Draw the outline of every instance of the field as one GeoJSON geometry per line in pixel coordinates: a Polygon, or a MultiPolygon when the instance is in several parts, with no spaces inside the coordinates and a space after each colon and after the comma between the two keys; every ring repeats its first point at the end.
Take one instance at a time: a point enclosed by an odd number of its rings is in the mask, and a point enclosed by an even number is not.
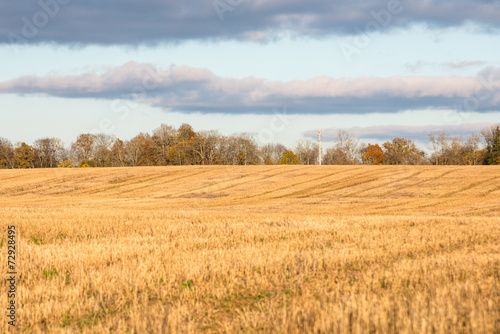
{"type": "MultiPolygon", "coordinates": [[[[90,333],[202,332],[355,333],[500,333],[500,168],[483,166],[460,167],[448,166],[191,166],[137,168],[0,170],[1,264],[7,273],[7,225],[16,225],[19,233],[17,261],[19,267],[17,328],[12,331],[3,315],[0,332],[51,333],[79,332],[90,333]]],[[[7,293],[1,292],[0,305],[7,308],[7,293]]],[[[7,282],[2,280],[3,291],[7,291],[7,282]]]]}

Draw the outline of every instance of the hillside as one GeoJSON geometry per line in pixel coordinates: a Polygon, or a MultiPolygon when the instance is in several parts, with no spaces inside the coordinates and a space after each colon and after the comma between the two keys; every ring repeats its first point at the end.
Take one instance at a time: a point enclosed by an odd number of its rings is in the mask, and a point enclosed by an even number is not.
{"type": "Polygon", "coordinates": [[[269,166],[187,166],[183,167],[145,167],[139,168],[0,170],[0,203],[5,206],[15,206],[23,204],[58,206],[91,206],[98,202],[100,207],[128,207],[133,204],[136,209],[182,209],[186,208],[228,210],[272,211],[301,213],[363,215],[367,214],[382,215],[449,215],[498,216],[500,212],[500,168],[484,166],[459,167],[453,166],[269,166]]]}

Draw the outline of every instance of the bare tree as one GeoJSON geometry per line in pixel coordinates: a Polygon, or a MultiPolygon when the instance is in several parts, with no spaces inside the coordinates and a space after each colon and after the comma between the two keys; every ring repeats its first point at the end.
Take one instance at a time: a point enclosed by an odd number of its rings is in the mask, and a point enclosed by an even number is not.
{"type": "Polygon", "coordinates": [[[227,164],[238,165],[254,165],[259,163],[259,150],[258,146],[253,137],[246,133],[235,135],[226,138],[225,142],[225,146],[223,154],[223,157],[227,164]]]}
{"type": "Polygon", "coordinates": [[[323,164],[347,165],[358,164],[360,161],[359,157],[360,149],[359,144],[359,140],[354,138],[353,134],[341,129],[337,133],[338,138],[336,144],[331,148],[327,149],[323,158],[323,164]]]}
{"type": "Polygon", "coordinates": [[[482,156],[484,153],[482,149],[481,151],[481,138],[478,134],[473,134],[468,137],[465,146],[466,144],[466,153],[465,158],[466,164],[473,165],[475,165],[480,164],[481,160],[483,160],[482,156]]]}
{"type": "Polygon", "coordinates": [[[314,165],[318,163],[319,151],[319,147],[318,143],[316,143],[309,139],[305,140],[304,139],[297,142],[296,151],[298,153],[300,160],[303,165],[314,165]]]}
{"type": "Polygon", "coordinates": [[[10,169],[14,168],[15,164],[14,153],[14,148],[11,142],[8,140],[4,138],[0,137],[0,168],[10,168],[10,169]]]}
{"type": "Polygon", "coordinates": [[[94,160],[97,167],[102,167],[111,166],[111,149],[113,145],[116,140],[116,137],[112,135],[108,135],[103,133],[101,133],[94,136],[94,160]]]}
{"type": "Polygon", "coordinates": [[[484,145],[487,147],[487,146],[492,145],[492,144],[494,140],[496,128],[500,125],[493,125],[489,127],[482,130],[481,133],[484,145]]]}
{"type": "Polygon", "coordinates": [[[433,154],[431,157],[431,161],[436,165],[443,164],[447,164],[447,160],[446,153],[448,149],[449,138],[447,134],[443,131],[433,131],[427,136],[430,142],[433,150],[433,154]]]}
{"type": "Polygon", "coordinates": [[[35,157],[35,166],[42,168],[51,168],[56,167],[61,160],[61,153],[64,149],[64,145],[62,141],[58,138],[42,138],[36,140],[33,145],[35,157]]]}
{"type": "Polygon", "coordinates": [[[479,163],[484,152],[481,149],[481,140],[479,135],[474,134],[465,139],[461,136],[457,136],[451,137],[443,131],[434,131],[429,134],[429,141],[431,142],[433,153],[430,160],[433,164],[450,165],[475,165],[479,163]]]}
{"type": "Polygon", "coordinates": [[[283,154],[283,152],[287,151],[287,149],[284,145],[280,144],[271,143],[261,147],[259,152],[260,158],[263,164],[270,165],[274,165],[279,164],[280,161],[283,154]]]}
{"type": "Polygon", "coordinates": [[[177,130],[173,127],[165,124],[161,124],[159,128],[153,130],[153,134],[152,139],[155,145],[157,161],[158,165],[166,165],[168,162],[168,155],[171,147],[177,144],[178,140],[178,134],[177,130]]]}
{"type": "Polygon", "coordinates": [[[220,134],[216,131],[205,131],[201,132],[198,132],[196,136],[192,142],[192,147],[196,157],[196,163],[204,165],[212,165],[216,163],[217,158],[220,154],[221,142],[221,138],[220,134]]]}

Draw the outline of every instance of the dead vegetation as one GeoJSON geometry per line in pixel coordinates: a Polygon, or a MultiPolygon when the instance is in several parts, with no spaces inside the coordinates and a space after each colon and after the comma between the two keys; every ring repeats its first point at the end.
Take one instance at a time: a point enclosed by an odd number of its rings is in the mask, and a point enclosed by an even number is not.
{"type": "MultiPolygon", "coordinates": [[[[6,226],[14,224],[20,228],[20,266],[18,330],[30,333],[49,332],[119,333],[170,332],[187,333],[191,332],[364,333],[495,333],[500,331],[500,169],[493,167],[303,166],[121,168],[117,169],[0,170],[0,214],[2,227],[0,261],[6,263],[6,226]]],[[[0,304],[6,306],[7,296],[1,293],[0,304]]],[[[8,331],[5,320],[0,326],[2,332],[8,331]]]]}

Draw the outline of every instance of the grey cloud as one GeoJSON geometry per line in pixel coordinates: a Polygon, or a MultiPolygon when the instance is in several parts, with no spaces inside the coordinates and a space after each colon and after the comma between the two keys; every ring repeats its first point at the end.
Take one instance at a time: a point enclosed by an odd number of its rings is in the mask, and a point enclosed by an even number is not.
{"type": "Polygon", "coordinates": [[[404,65],[409,71],[413,72],[417,72],[425,67],[441,68],[452,69],[463,69],[469,67],[475,67],[487,65],[485,61],[471,61],[449,62],[442,63],[432,62],[425,62],[420,60],[414,63],[408,63],[404,65]]]}
{"type": "MultiPolygon", "coordinates": [[[[397,137],[407,138],[415,140],[424,141],[428,140],[428,134],[433,131],[443,131],[452,136],[463,136],[465,137],[474,133],[479,134],[481,130],[482,130],[494,124],[492,123],[466,123],[468,124],[437,126],[433,125],[425,126],[385,125],[377,126],[344,128],[346,130],[357,138],[364,139],[372,139],[384,141],[397,137]]],[[[334,128],[330,128],[328,129],[322,129],[322,138],[326,141],[335,141],[337,138],[337,133],[338,129],[334,128]]],[[[309,130],[304,133],[305,136],[312,139],[317,138],[317,129],[309,130]]]]}
{"type": "Polygon", "coordinates": [[[444,66],[454,69],[460,69],[468,67],[479,66],[483,66],[487,63],[484,61],[462,61],[460,62],[453,62],[445,63],[444,66]]]}
{"type": "Polygon", "coordinates": [[[441,27],[453,27],[473,22],[487,29],[497,29],[500,25],[500,2],[471,0],[432,0],[426,1],[404,0],[376,0],[370,1],[354,0],[350,1],[298,0],[253,1],[247,0],[193,0],[189,1],[167,0],[122,1],[100,0],[31,0],[17,1],[1,0],[0,5],[0,34],[2,43],[36,43],[126,45],[151,44],[189,40],[235,40],[268,41],[278,37],[284,32],[300,35],[319,37],[326,35],[351,35],[366,31],[367,27],[376,28],[385,29],[403,28],[420,23],[441,27]],[[214,4],[218,4],[219,12],[214,4]]]}
{"type": "Polygon", "coordinates": [[[267,113],[275,105],[287,105],[289,113],[306,114],[331,114],[348,113],[361,114],[375,112],[394,112],[413,109],[454,109],[474,111],[487,111],[498,110],[500,106],[500,69],[487,68],[478,73],[478,77],[402,77],[374,78],[370,77],[346,78],[317,77],[309,80],[281,81],[268,81],[262,78],[249,77],[244,79],[222,78],[206,69],[183,66],[172,66],[168,69],[160,69],[150,64],[130,62],[122,66],[109,68],[103,73],[89,72],[79,75],[37,77],[31,76],[14,79],[0,83],[0,93],[29,94],[42,94],[66,98],[123,99],[132,100],[168,110],[187,112],[258,113],[267,113]]]}

